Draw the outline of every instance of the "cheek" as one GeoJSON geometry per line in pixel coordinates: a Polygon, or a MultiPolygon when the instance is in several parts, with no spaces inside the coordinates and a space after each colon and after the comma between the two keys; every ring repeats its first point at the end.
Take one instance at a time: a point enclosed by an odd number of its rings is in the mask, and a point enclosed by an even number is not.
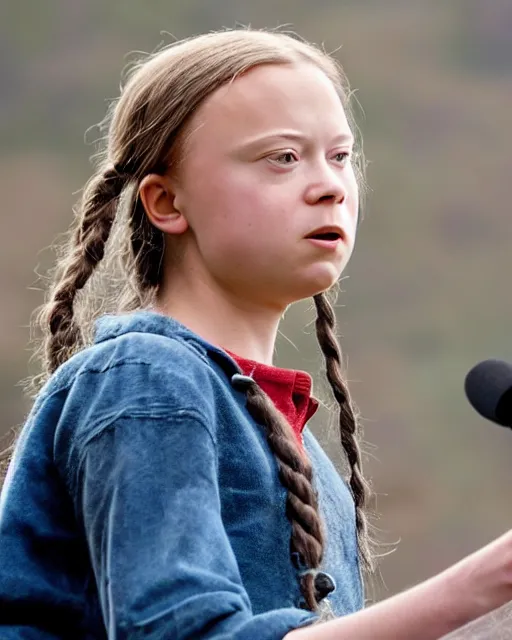
{"type": "MultiPolygon", "coordinates": [[[[249,176],[241,175],[232,172],[229,176],[224,175],[210,181],[209,188],[204,191],[209,194],[207,201],[201,196],[200,210],[209,218],[207,225],[216,236],[222,232],[231,237],[244,234],[277,233],[286,221],[286,207],[283,201],[283,194],[278,190],[267,184],[261,184],[253,174],[249,176]]],[[[253,242],[257,239],[253,237],[253,242]]]]}
{"type": "Polygon", "coordinates": [[[358,187],[355,175],[352,183],[348,186],[347,191],[348,196],[347,205],[343,210],[343,225],[347,238],[347,244],[350,256],[354,248],[359,221],[359,206],[358,187]]]}
{"type": "Polygon", "coordinates": [[[247,257],[255,243],[255,239],[260,237],[262,220],[255,214],[259,203],[255,202],[256,194],[239,189],[237,185],[212,181],[207,189],[198,190],[193,199],[189,200],[189,218],[196,240],[199,251],[205,261],[216,270],[224,265],[234,267],[247,257]]]}
{"type": "Polygon", "coordinates": [[[358,225],[359,219],[359,186],[354,172],[352,171],[347,187],[348,203],[347,209],[349,218],[347,221],[350,227],[354,229],[354,235],[358,225]]]}
{"type": "Polygon", "coordinates": [[[347,223],[344,227],[346,234],[346,243],[348,250],[347,254],[348,258],[351,256],[355,246],[357,230],[357,217],[351,215],[347,223]]]}
{"type": "Polygon", "coordinates": [[[358,181],[356,175],[354,166],[351,163],[347,177],[347,187],[348,193],[351,203],[351,208],[354,207],[357,211],[359,203],[359,186],[358,181]]]}

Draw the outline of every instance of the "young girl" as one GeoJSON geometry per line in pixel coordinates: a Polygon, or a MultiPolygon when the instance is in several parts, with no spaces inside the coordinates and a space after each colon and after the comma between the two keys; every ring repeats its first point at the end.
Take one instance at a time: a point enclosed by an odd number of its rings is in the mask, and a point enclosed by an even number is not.
{"type": "Polygon", "coordinates": [[[17,443],[2,492],[0,511],[0,619],[2,640],[190,638],[275,640],[380,639],[434,639],[501,605],[512,597],[512,541],[510,533],[433,579],[365,610],[361,574],[372,567],[365,514],[367,487],[361,471],[357,420],[342,373],[333,312],[325,294],[337,282],[353,250],[358,217],[358,183],[361,173],[348,106],[348,84],[334,61],[317,49],[286,35],[237,29],[182,41],[151,57],[132,73],[109,117],[107,144],[96,173],[86,187],[76,226],[42,314],[45,381],[17,443]],[[346,483],[339,476],[305,424],[317,408],[306,372],[278,369],[272,362],[278,324],[288,304],[313,296],[317,312],[317,336],[339,412],[340,437],[350,470],[346,483]],[[104,258],[121,257],[123,280],[113,283],[118,313],[99,318],[91,345],[80,311],[89,304],[78,297],[104,258]]]}

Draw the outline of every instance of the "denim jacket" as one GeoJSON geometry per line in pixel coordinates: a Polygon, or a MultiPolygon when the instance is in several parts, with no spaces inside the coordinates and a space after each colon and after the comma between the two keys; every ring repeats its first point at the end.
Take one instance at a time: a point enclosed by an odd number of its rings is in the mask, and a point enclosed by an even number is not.
{"type": "MultiPolygon", "coordinates": [[[[94,344],[72,357],[54,374],[39,395],[19,437],[0,499],[0,639],[5,640],[159,639],[280,640],[292,629],[314,622],[317,615],[301,608],[297,569],[290,557],[290,523],[285,514],[286,492],[278,480],[276,461],[260,428],[247,413],[244,393],[233,388],[232,377],[241,371],[233,359],[174,320],[148,311],[120,316],[105,316],[98,322],[94,344]]],[[[307,426],[303,440],[312,462],[327,539],[323,566],[337,586],[328,598],[336,615],[343,615],[363,607],[363,592],[357,552],[354,505],[349,491],[307,426]]]]}

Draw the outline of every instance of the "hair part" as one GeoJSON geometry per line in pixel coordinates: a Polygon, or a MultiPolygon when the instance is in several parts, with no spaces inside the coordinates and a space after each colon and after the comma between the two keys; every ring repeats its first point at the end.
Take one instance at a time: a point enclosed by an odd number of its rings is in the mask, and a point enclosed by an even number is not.
{"type": "MultiPolygon", "coordinates": [[[[350,108],[350,89],[343,71],[333,58],[314,46],[283,33],[241,29],[211,33],[175,43],[138,62],[129,72],[119,99],[112,104],[101,127],[108,131],[104,147],[96,157],[96,172],[85,186],[68,242],[54,272],[47,300],[37,314],[37,322],[42,338],[37,354],[41,361],[42,374],[32,380],[35,391],[62,364],[87,344],[94,311],[88,321],[80,319],[79,310],[94,308],[89,299],[96,291],[89,284],[101,266],[117,260],[123,286],[108,298],[111,311],[118,312],[147,307],[161,283],[164,252],[164,236],[149,221],[138,195],[138,185],[145,176],[152,173],[163,174],[177,161],[180,139],[194,111],[216,90],[252,68],[267,64],[293,64],[307,62],[315,65],[327,75],[337,90],[359,144],[358,132],[350,108]]],[[[287,515],[291,523],[290,552],[299,554],[302,563],[309,569],[318,569],[323,559],[324,537],[310,462],[299,449],[289,425],[265,393],[255,385],[247,392],[247,406],[254,418],[265,427],[269,445],[276,457],[280,480],[288,492],[287,515]]],[[[349,485],[354,497],[359,548],[365,568],[371,567],[365,511],[369,489],[362,473],[358,439],[359,425],[341,371],[341,351],[335,335],[334,313],[324,294],[316,296],[318,340],[325,358],[327,378],[339,407],[340,439],[351,469],[349,485]]],[[[301,590],[308,608],[317,611],[319,597],[310,572],[301,579],[301,590]]],[[[354,157],[356,176],[363,187],[364,162],[361,150],[356,149],[354,157]]]]}

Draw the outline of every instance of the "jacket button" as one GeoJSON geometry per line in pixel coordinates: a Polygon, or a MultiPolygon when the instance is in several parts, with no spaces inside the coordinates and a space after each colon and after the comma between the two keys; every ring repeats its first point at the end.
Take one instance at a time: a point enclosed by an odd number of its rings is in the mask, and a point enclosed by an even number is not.
{"type": "Polygon", "coordinates": [[[315,591],[315,596],[318,603],[336,589],[336,585],[333,578],[328,574],[324,572],[318,572],[315,577],[314,583],[315,591]]]}

